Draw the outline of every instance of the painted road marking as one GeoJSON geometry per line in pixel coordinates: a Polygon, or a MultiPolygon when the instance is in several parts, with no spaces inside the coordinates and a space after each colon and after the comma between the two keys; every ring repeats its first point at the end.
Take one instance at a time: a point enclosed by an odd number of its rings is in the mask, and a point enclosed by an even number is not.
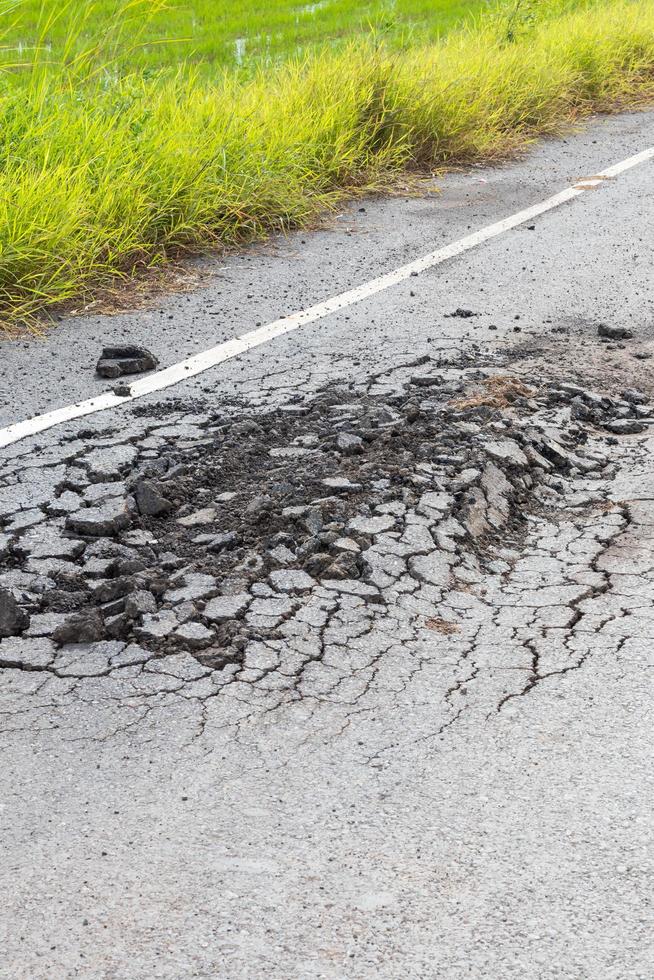
{"type": "Polygon", "coordinates": [[[234,338],[130,384],[130,396],[120,396],[110,392],[10,425],[0,430],[0,448],[60,424],[95,413],[120,406],[198,375],[221,363],[324,317],[357,303],[470,250],[487,241],[564,204],[598,186],[605,181],[654,158],[654,146],[640,152],[588,178],[581,178],[578,183],[531,207],[527,208],[381,276],[304,310],[279,319],[241,336],[234,338]]]}

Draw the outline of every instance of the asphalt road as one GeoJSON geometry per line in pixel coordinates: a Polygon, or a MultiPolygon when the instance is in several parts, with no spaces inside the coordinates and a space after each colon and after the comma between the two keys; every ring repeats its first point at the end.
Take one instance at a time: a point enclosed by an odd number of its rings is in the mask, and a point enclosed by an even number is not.
{"type": "MultiPolygon", "coordinates": [[[[525,160],[498,168],[478,168],[438,181],[438,194],[366,201],[334,217],[327,230],[274,241],[267,250],[254,250],[218,262],[205,288],[193,293],[163,297],[157,308],[113,317],[68,318],[58,324],[55,343],[50,339],[3,342],[0,369],[0,426],[106,391],[108,384],[93,373],[103,343],[136,342],[150,348],[164,367],[257,326],[337,294],[544,199],[575,182],[650,146],[654,111],[599,120],[575,136],[539,144],[525,160]]],[[[534,230],[522,226],[445,265],[265,348],[261,348],[169,392],[172,398],[191,393],[256,395],[270,381],[270,392],[301,377],[305,392],[333,378],[360,378],[411,352],[420,353],[451,349],[469,338],[487,347],[510,337],[519,315],[525,332],[541,333],[551,321],[578,324],[603,318],[627,325],[653,323],[654,313],[646,287],[652,247],[651,222],[654,167],[650,161],[536,221],[534,230]],[[482,312],[482,319],[472,323],[443,318],[458,306],[482,312]]]]}
{"type": "MultiPolygon", "coordinates": [[[[194,502],[235,486],[247,525],[247,504],[292,482],[292,472],[251,475],[245,455],[215,483],[206,469],[216,426],[253,418],[292,418],[291,463],[309,486],[311,469],[337,465],[358,488],[343,522],[368,556],[368,572],[359,578],[314,576],[306,588],[248,579],[248,640],[241,660],[220,667],[201,650],[169,648],[145,636],[141,655],[119,638],[81,644],[51,640],[57,629],[34,613],[30,631],[0,641],[0,891],[0,975],[8,980],[199,978],[373,978],[643,980],[652,976],[652,700],[651,671],[654,499],[650,429],[612,439],[571,390],[548,394],[562,380],[609,395],[631,386],[654,398],[649,357],[654,351],[654,164],[649,163],[434,270],[140,402],[58,427],[3,450],[0,545],[6,575],[45,576],[42,593],[65,592],[86,537],[74,553],[37,552],[39,535],[77,541],[52,500],[129,480],[131,467],[151,465],[168,454],[193,458],[194,502]],[[384,399],[411,420],[421,393],[445,386],[437,417],[447,440],[436,456],[421,436],[361,454],[303,456],[341,430],[332,404],[316,413],[313,405],[337,382],[340,409],[360,427],[384,399]],[[470,390],[500,374],[529,384],[523,399],[468,418],[470,390]],[[625,343],[601,344],[596,333],[601,321],[634,333],[625,343]],[[557,469],[529,446],[577,446],[557,469]],[[484,516],[451,501],[463,487],[478,487],[484,516]],[[468,318],[446,316],[459,307],[480,315],[468,318]],[[479,519],[491,522],[494,533],[476,532],[479,519]]],[[[163,298],[155,311],[64,320],[47,339],[2,344],[2,426],[107,389],[92,373],[102,342],[128,340],[147,345],[165,365],[378,275],[529,205],[650,145],[654,112],[598,120],[569,139],[542,143],[518,163],[448,176],[437,194],[366,201],[334,218],[332,227],[220,261],[204,290],[163,298]]],[[[174,521],[161,527],[160,568],[178,545],[174,521]]],[[[120,533],[130,548],[156,548],[152,541],[120,533]]],[[[168,598],[177,631],[182,602],[168,598]]],[[[251,554],[269,548],[253,531],[251,554]]]]}

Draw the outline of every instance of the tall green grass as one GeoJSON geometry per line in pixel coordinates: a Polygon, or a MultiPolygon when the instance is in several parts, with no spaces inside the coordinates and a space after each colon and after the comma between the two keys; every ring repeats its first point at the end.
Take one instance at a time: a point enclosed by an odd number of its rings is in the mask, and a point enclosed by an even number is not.
{"type": "Polygon", "coordinates": [[[642,102],[654,96],[654,5],[648,0],[608,0],[555,16],[515,17],[510,31],[506,14],[483,21],[436,44],[391,52],[381,43],[357,41],[342,52],[322,52],[244,81],[228,72],[212,83],[185,69],[171,75],[122,74],[76,56],[68,66],[35,63],[18,84],[7,84],[0,96],[0,308],[7,324],[88,291],[180,249],[209,245],[229,246],[309,223],[348,193],[389,185],[406,168],[437,168],[453,161],[494,160],[513,152],[538,134],[555,132],[580,116],[642,102]]]}
{"type": "MultiPolygon", "coordinates": [[[[304,55],[323,42],[338,47],[341,41],[369,32],[371,25],[383,32],[388,41],[400,45],[436,39],[463,18],[487,6],[487,0],[299,0],[166,0],[150,0],[140,11],[141,44],[137,51],[126,39],[116,48],[121,66],[142,70],[176,66],[182,61],[193,63],[207,76],[217,66],[249,68],[252,63],[263,62],[269,65],[301,51],[304,55]]],[[[106,36],[113,37],[117,24],[124,20],[125,0],[0,0],[0,9],[11,9],[12,16],[6,18],[5,34],[7,41],[22,52],[40,38],[55,58],[65,49],[79,49],[106,36]]]]}

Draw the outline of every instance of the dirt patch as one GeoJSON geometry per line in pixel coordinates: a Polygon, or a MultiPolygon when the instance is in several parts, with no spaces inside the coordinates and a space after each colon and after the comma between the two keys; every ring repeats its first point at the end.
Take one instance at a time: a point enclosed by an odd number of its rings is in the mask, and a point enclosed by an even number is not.
{"type": "Polygon", "coordinates": [[[507,375],[497,375],[490,378],[484,379],[479,386],[480,390],[460,399],[453,399],[452,407],[459,410],[471,408],[485,407],[494,408],[505,408],[512,404],[519,398],[531,398],[535,392],[515,377],[507,375]]]}
{"type": "Polygon", "coordinates": [[[549,333],[539,334],[537,338],[526,339],[503,352],[507,364],[522,375],[536,376],[545,383],[568,381],[595,388],[618,398],[625,389],[638,388],[654,399],[654,342],[643,338],[644,328],[634,330],[634,339],[621,341],[599,340],[596,335],[598,325],[594,322],[575,321],[552,326],[549,333]]]}
{"type": "Polygon", "coordinates": [[[425,627],[428,629],[443,635],[453,635],[460,632],[460,625],[456,623],[447,621],[439,617],[433,617],[425,620],[425,627]]]}

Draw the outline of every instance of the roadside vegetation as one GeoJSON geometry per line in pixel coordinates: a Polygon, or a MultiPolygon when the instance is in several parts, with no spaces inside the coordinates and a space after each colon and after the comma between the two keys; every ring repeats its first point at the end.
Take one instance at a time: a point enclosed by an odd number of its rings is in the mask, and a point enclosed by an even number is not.
{"type": "Polygon", "coordinates": [[[5,0],[6,19],[5,40],[24,52],[39,39],[55,59],[65,49],[77,51],[98,43],[106,49],[106,41],[116,39],[116,28],[130,21],[129,35],[119,30],[119,45],[111,44],[122,68],[147,70],[193,64],[207,77],[219,66],[250,70],[255,63],[271,65],[292,55],[305,55],[324,43],[335,49],[355,36],[373,31],[383,34],[387,42],[398,47],[436,40],[462,20],[488,7],[488,0],[371,0],[361,3],[354,0],[178,0],[150,0],[132,3],[121,0],[81,0],[57,3],[52,0],[5,0]],[[134,30],[138,35],[138,45],[133,44],[134,30]]]}
{"type": "MultiPolygon", "coordinates": [[[[271,64],[267,57],[236,69],[193,57],[173,68],[167,54],[154,57],[152,27],[139,0],[114,4],[110,29],[100,30],[95,5],[72,20],[43,8],[37,35],[27,33],[32,44],[17,44],[22,4],[5,11],[5,70],[0,78],[0,313],[8,330],[15,323],[187,248],[234,245],[312,222],[348,194],[388,187],[406,170],[431,171],[455,162],[500,159],[520,149],[539,134],[553,133],[593,112],[639,105],[654,97],[654,4],[649,0],[595,0],[576,4],[521,0],[488,13],[434,41],[402,29],[358,33],[351,41],[319,45],[271,64]]],[[[427,11],[428,2],[405,4],[427,11]]]]}

